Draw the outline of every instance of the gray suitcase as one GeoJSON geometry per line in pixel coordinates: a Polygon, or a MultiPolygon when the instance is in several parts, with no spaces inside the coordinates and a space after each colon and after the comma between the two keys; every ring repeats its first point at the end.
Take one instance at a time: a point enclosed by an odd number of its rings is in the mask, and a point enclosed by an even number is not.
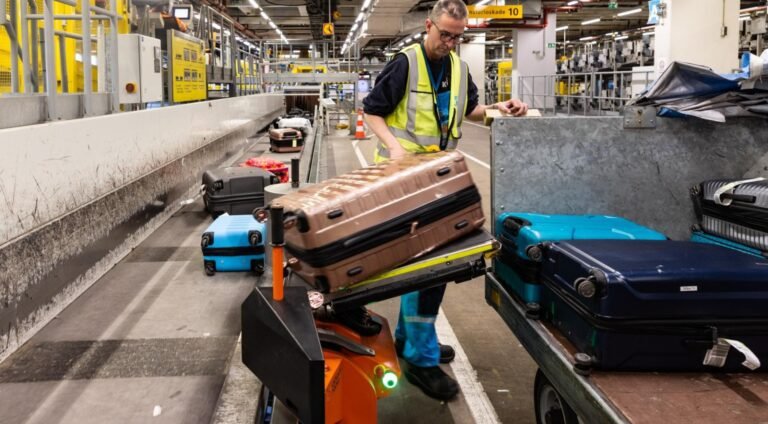
{"type": "Polygon", "coordinates": [[[766,252],[768,248],[768,180],[758,178],[747,180],[729,180],[723,179],[706,181],[692,188],[695,211],[701,228],[704,232],[766,252]]]}

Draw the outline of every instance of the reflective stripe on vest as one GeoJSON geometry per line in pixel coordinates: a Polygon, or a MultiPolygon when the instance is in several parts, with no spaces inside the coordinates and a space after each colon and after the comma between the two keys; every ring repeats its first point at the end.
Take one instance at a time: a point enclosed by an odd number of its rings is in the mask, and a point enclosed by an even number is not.
{"type": "MultiPolygon", "coordinates": [[[[428,65],[422,53],[420,44],[414,44],[403,49],[400,53],[406,55],[409,63],[409,73],[406,92],[394,112],[385,118],[388,127],[406,151],[417,153],[440,151],[440,130],[434,112],[434,96],[431,81],[426,68],[428,65]]],[[[468,82],[468,68],[454,52],[450,52],[451,80],[449,111],[449,125],[453,123],[445,149],[455,149],[461,134],[460,127],[466,112],[466,101],[468,82]]],[[[383,143],[379,143],[375,157],[376,162],[389,157],[389,152],[383,143]]]]}

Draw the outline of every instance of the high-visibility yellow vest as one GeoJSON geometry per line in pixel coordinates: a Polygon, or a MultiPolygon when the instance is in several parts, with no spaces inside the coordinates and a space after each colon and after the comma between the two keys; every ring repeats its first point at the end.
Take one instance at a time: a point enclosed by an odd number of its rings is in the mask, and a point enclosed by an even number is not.
{"type": "MultiPolygon", "coordinates": [[[[399,54],[405,54],[409,63],[409,72],[405,94],[393,112],[384,119],[388,128],[407,152],[418,153],[441,151],[440,140],[441,131],[435,115],[436,93],[432,86],[423,48],[420,44],[413,44],[403,49],[399,54]]],[[[468,80],[468,68],[452,50],[449,55],[451,64],[450,99],[448,114],[448,139],[444,149],[455,149],[461,134],[460,127],[466,111],[468,80]]],[[[375,154],[375,161],[379,162],[389,157],[389,150],[380,141],[375,154]]]]}

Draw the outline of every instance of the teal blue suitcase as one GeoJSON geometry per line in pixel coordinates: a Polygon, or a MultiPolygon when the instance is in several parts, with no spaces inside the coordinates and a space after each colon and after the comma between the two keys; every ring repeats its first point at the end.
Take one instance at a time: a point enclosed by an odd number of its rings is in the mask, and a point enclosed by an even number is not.
{"type": "Polygon", "coordinates": [[[253,271],[260,275],[264,268],[264,241],[266,237],[266,225],[257,221],[252,215],[231,215],[224,213],[214,220],[212,224],[206,229],[201,238],[201,244],[204,261],[204,268],[207,275],[213,275],[218,271],[253,271]]]}
{"type": "Polygon", "coordinates": [[[768,252],[763,252],[757,249],[731,241],[717,236],[694,230],[692,233],[690,240],[697,242],[717,245],[725,247],[755,256],[760,257],[768,256],[768,252]]]}
{"type": "Polygon", "coordinates": [[[614,216],[596,215],[549,215],[545,214],[508,212],[499,215],[496,220],[495,235],[502,245],[501,254],[497,256],[494,262],[494,271],[504,284],[520,297],[524,303],[538,303],[540,290],[539,273],[542,256],[541,244],[545,242],[554,242],[566,240],[608,239],[615,240],[667,240],[665,235],[626,219],[614,216]]]}

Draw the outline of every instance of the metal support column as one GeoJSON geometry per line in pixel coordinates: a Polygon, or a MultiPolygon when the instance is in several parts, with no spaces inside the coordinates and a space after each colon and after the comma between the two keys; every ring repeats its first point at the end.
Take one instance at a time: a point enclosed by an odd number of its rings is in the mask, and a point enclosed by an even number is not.
{"type": "Polygon", "coordinates": [[[90,0],[83,0],[81,3],[81,26],[83,37],[81,46],[83,65],[83,94],[81,116],[85,117],[89,116],[91,112],[92,92],[92,71],[91,48],[90,0]]]}
{"type": "Polygon", "coordinates": [[[116,0],[109,0],[111,14],[110,18],[110,45],[108,50],[110,57],[110,81],[111,103],[111,112],[115,113],[119,111],[119,105],[118,86],[119,82],[117,49],[118,41],[118,24],[116,0]]]}
{"type": "Polygon", "coordinates": [[[47,120],[53,120],[56,118],[56,96],[57,92],[54,45],[54,31],[53,4],[54,0],[44,0],[44,32],[43,36],[44,40],[44,51],[47,105],[47,120]]]}
{"type": "MultiPolygon", "coordinates": [[[[10,50],[11,52],[11,89],[12,93],[19,93],[19,68],[18,64],[19,60],[19,45],[17,35],[16,37],[17,19],[16,0],[10,0],[10,23],[6,22],[6,29],[11,40],[10,50]]],[[[5,6],[1,11],[2,20],[6,20],[5,6]]],[[[0,1],[0,3],[5,3],[4,1],[0,1]]]]}
{"type": "Polygon", "coordinates": [[[62,93],[69,93],[68,79],[68,75],[66,63],[66,40],[64,34],[57,34],[59,47],[59,51],[61,72],[62,89],[62,93]]]}

